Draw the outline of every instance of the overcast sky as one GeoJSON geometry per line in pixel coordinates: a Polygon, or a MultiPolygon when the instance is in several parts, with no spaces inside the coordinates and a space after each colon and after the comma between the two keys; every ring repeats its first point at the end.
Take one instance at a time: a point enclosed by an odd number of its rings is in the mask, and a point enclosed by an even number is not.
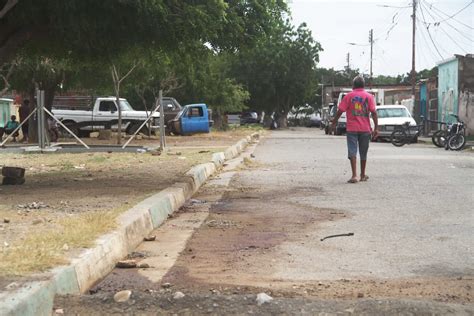
{"type": "MultiPolygon", "coordinates": [[[[410,0],[288,0],[295,26],[306,22],[315,39],[321,43],[324,51],[320,53],[320,66],[328,68],[342,69],[347,63],[347,53],[350,53],[350,64],[352,68],[358,68],[361,72],[369,73],[370,57],[369,32],[373,28],[375,42],[373,50],[373,75],[396,75],[411,71],[411,42],[412,26],[411,17],[412,9],[410,0]]],[[[416,62],[416,70],[434,67],[440,60],[453,57],[454,54],[461,54],[474,53],[474,0],[417,0],[419,4],[417,12],[416,62]],[[440,21],[439,25],[433,24],[440,21]]]]}

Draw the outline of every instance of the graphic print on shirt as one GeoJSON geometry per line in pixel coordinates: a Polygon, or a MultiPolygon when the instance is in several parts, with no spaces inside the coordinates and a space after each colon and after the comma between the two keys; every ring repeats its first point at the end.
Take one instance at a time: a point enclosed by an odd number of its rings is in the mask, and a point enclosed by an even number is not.
{"type": "Polygon", "coordinates": [[[353,116],[364,117],[369,117],[369,113],[368,98],[363,99],[362,97],[358,96],[354,96],[351,100],[352,109],[351,110],[353,116]]]}

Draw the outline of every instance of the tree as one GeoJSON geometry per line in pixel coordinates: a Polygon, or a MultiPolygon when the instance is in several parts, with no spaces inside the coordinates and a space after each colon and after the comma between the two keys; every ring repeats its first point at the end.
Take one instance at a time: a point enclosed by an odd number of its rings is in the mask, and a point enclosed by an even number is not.
{"type": "Polygon", "coordinates": [[[129,1],[104,0],[100,1],[90,0],[72,0],[68,1],[54,0],[35,1],[31,0],[0,0],[0,64],[12,59],[21,48],[27,46],[33,51],[51,56],[71,53],[77,58],[107,58],[135,46],[175,47],[191,39],[207,41],[215,37],[216,28],[220,29],[220,23],[225,23],[225,11],[228,5],[222,0],[203,0],[196,4],[192,4],[186,1],[175,1],[169,2],[141,0],[129,1]]]}
{"type": "Polygon", "coordinates": [[[118,117],[117,140],[117,144],[120,145],[122,136],[122,108],[120,100],[120,90],[121,84],[133,71],[138,65],[137,61],[133,63],[130,67],[126,72],[122,73],[119,68],[116,64],[112,64],[111,68],[111,72],[114,88],[116,100],[116,103],[118,111],[118,117]]]}
{"type": "Polygon", "coordinates": [[[1,67],[0,68],[0,97],[6,93],[10,88],[11,84],[10,83],[10,78],[12,75],[15,68],[20,60],[14,60],[7,64],[5,64],[1,67]]]}
{"type": "MultiPolygon", "coordinates": [[[[45,90],[45,107],[49,110],[51,110],[55,93],[60,87],[63,82],[67,80],[67,77],[72,75],[74,72],[72,65],[71,60],[67,59],[53,59],[42,56],[30,56],[26,55],[20,55],[16,61],[15,71],[10,75],[10,85],[29,97],[30,101],[30,110],[34,109],[36,105],[34,101],[35,99],[35,89],[45,90]]],[[[32,141],[37,140],[36,121],[32,118],[30,119],[29,138],[32,141]]]]}
{"type": "Polygon", "coordinates": [[[226,123],[223,119],[223,115],[227,113],[240,112],[246,108],[245,101],[249,100],[249,93],[241,84],[237,83],[235,79],[230,76],[230,65],[229,60],[233,57],[228,54],[223,53],[216,55],[210,54],[207,59],[205,75],[199,83],[199,86],[195,87],[203,97],[206,102],[213,111],[213,117],[216,128],[221,129],[226,127],[226,123]]]}
{"type": "Polygon", "coordinates": [[[311,33],[304,23],[295,30],[287,21],[275,28],[274,33],[261,39],[255,48],[241,53],[234,68],[234,72],[239,81],[249,90],[251,96],[248,104],[251,108],[262,110],[269,114],[275,112],[280,121],[280,126],[286,127],[287,123],[287,116],[292,107],[304,106],[313,96],[317,86],[315,79],[316,65],[319,59],[320,44],[313,39],[311,33]]]}

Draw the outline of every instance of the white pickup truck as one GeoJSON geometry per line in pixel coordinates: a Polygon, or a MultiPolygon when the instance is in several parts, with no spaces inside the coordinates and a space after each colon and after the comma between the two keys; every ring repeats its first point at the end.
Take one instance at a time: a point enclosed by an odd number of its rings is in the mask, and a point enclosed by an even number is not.
{"type": "MultiPolygon", "coordinates": [[[[118,110],[115,97],[99,97],[95,98],[89,97],[56,97],[53,102],[52,113],[77,135],[82,136],[87,136],[90,132],[102,129],[110,129],[117,130],[118,116],[118,110]]],[[[137,111],[133,109],[126,99],[120,98],[120,104],[122,115],[122,130],[129,134],[133,134],[147,118],[150,113],[145,111],[137,111]]],[[[153,115],[151,126],[151,131],[154,132],[159,129],[159,111],[153,115]]],[[[148,133],[147,125],[140,131],[146,134],[148,133]]]]}

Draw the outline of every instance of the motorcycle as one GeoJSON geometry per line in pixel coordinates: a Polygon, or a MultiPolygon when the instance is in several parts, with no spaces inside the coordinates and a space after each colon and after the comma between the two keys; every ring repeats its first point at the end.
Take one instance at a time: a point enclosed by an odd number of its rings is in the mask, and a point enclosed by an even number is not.
{"type": "Polygon", "coordinates": [[[445,142],[445,150],[454,150],[458,151],[462,149],[466,144],[465,129],[465,123],[459,119],[458,115],[451,115],[456,118],[457,122],[452,124],[448,125],[446,141],[445,142]]]}

